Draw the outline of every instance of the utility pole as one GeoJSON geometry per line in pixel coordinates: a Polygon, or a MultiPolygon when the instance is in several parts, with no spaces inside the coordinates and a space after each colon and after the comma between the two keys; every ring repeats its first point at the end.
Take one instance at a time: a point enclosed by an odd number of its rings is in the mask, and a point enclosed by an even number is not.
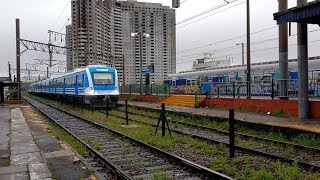
{"type": "Polygon", "coordinates": [[[48,31],[49,35],[48,49],[49,55],[49,65],[51,68],[52,64],[52,55],[51,44],[52,46],[51,34],[50,30],[48,31]]]}
{"type": "Polygon", "coordinates": [[[20,69],[20,58],[21,54],[20,47],[20,20],[18,19],[16,19],[16,60],[17,76],[17,81],[15,81],[19,83],[18,86],[18,92],[17,94],[19,99],[21,99],[21,85],[20,74],[21,76],[20,69]]]}
{"type": "MultiPolygon", "coordinates": [[[[289,76],[288,73],[288,27],[287,23],[285,23],[279,25],[279,65],[280,77],[279,81],[280,99],[288,99],[288,83],[287,81],[289,76]]],[[[288,0],[279,0],[279,12],[281,12],[287,10],[288,6],[288,0]]]]}
{"type": "MultiPolygon", "coordinates": [[[[297,28],[298,60],[298,87],[299,85],[298,92],[298,115],[300,119],[308,119],[309,117],[309,106],[308,85],[308,30],[307,23],[297,23],[297,28]]],[[[307,4],[307,0],[297,0],[297,5],[303,5],[307,4]]]]}
{"type": "Polygon", "coordinates": [[[250,40],[250,2],[251,1],[247,0],[247,98],[250,99],[251,97],[251,62],[250,55],[251,57],[250,40]]]}
{"type": "Polygon", "coordinates": [[[49,78],[49,67],[47,67],[47,78],[49,78]]]}
{"type": "Polygon", "coordinates": [[[20,20],[18,19],[16,19],[16,62],[17,76],[16,74],[17,78],[17,82],[20,82],[20,52],[21,54],[20,49],[20,20]]]}
{"type": "Polygon", "coordinates": [[[50,69],[52,67],[53,55],[52,44],[53,46],[52,37],[53,34],[54,38],[56,42],[57,37],[58,36],[56,35],[61,36],[61,43],[62,41],[63,36],[65,36],[67,35],[59,32],[57,32],[50,30],[48,30],[49,37],[48,48],[49,52],[48,50],[49,54],[49,65],[50,69]]]}
{"type": "Polygon", "coordinates": [[[8,65],[9,77],[10,81],[12,81],[11,74],[11,65],[9,61],[8,60],[8,65]]]}
{"type": "Polygon", "coordinates": [[[123,69],[122,67],[123,71],[123,86],[125,86],[125,60],[124,55],[122,56],[123,62],[123,69]]]}

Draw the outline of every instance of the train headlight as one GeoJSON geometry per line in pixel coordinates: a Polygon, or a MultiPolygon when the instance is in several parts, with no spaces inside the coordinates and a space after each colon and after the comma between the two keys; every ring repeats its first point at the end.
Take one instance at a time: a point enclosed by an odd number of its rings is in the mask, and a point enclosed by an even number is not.
{"type": "Polygon", "coordinates": [[[93,88],[89,87],[89,91],[88,94],[90,95],[94,95],[95,94],[95,90],[94,92],[93,88]]]}

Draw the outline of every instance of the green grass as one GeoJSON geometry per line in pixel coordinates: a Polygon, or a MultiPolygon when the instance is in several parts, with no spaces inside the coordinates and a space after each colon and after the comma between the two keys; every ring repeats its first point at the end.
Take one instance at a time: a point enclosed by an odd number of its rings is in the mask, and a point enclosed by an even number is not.
{"type": "MultiPolygon", "coordinates": [[[[242,133],[250,135],[254,135],[260,137],[281,141],[290,142],[302,145],[313,147],[320,147],[320,140],[317,136],[310,134],[301,134],[296,136],[290,137],[290,138],[279,132],[272,131],[268,130],[267,131],[261,130],[256,130],[248,127],[237,125],[236,128],[236,132],[242,133]]],[[[167,117],[173,120],[187,123],[209,127],[223,130],[227,130],[229,129],[229,125],[228,121],[216,121],[204,118],[197,119],[192,117],[182,117],[178,115],[171,113],[167,113],[167,117]]],[[[128,111],[133,112],[144,113],[142,114],[158,117],[160,116],[159,113],[155,112],[141,110],[137,108],[129,107],[128,106],[128,111]]],[[[124,110],[124,107],[121,107],[122,110],[124,110]]]]}
{"type": "MultiPolygon", "coordinates": [[[[212,169],[228,175],[236,179],[300,179],[301,177],[304,179],[320,179],[320,173],[312,173],[301,169],[295,164],[289,165],[273,161],[260,157],[244,155],[243,154],[232,159],[228,157],[228,148],[223,145],[214,145],[201,141],[195,139],[188,136],[183,136],[172,132],[172,138],[168,134],[164,137],[162,137],[160,132],[154,134],[156,128],[140,123],[135,123],[140,127],[128,129],[120,126],[125,123],[125,120],[110,116],[107,120],[105,114],[96,111],[92,114],[90,110],[84,110],[82,113],[78,108],[75,112],[89,119],[106,125],[110,128],[116,130],[129,136],[159,148],[167,150],[171,148],[189,148],[194,151],[196,156],[202,156],[208,160],[206,166],[212,169]]],[[[161,171],[153,171],[153,179],[165,179],[170,177],[161,171]]],[[[137,157],[129,158],[128,163],[133,165],[139,162],[141,160],[137,157]]],[[[72,108],[69,108],[61,105],[60,108],[65,108],[65,110],[73,112],[72,108]]],[[[199,123],[202,121],[206,121],[210,124],[209,120],[200,119],[195,122],[199,123]]],[[[185,121],[196,121],[192,118],[185,118],[185,121]]],[[[124,145],[123,150],[123,155],[128,152],[124,145]]],[[[167,115],[173,118],[179,118],[179,116],[173,116],[167,115]]],[[[148,114],[157,115],[153,112],[148,112],[148,114]]],[[[131,120],[129,124],[134,124],[131,120]]],[[[219,125],[221,126],[226,126],[226,124],[219,125]]],[[[277,138],[283,138],[281,135],[277,138]]],[[[303,139],[307,137],[299,137],[303,139]]]]}
{"type": "Polygon", "coordinates": [[[165,172],[157,169],[155,170],[154,170],[152,174],[153,176],[152,175],[152,180],[169,180],[171,179],[170,175],[169,175],[165,172]]]}
{"type": "Polygon", "coordinates": [[[271,113],[272,115],[280,117],[290,117],[290,115],[283,113],[285,112],[281,109],[277,110],[271,113]]]}
{"type": "Polygon", "coordinates": [[[92,147],[93,148],[98,151],[102,150],[101,149],[100,145],[98,141],[94,140],[95,141],[89,141],[89,143],[92,147]]]}
{"type": "Polygon", "coordinates": [[[140,157],[138,156],[134,156],[136,155],[129,157],[129,164],[130,164],[134,166],[140,163],[141,161],[140,157]]]}
{"type": "MultiPolygon", "coordinates": [[[[48,129],[50,129],[53,134],[59,139],[66,142],[67,143],[73,148],[80,154],[82,155],[86,155],[86,153],[87,153],[85,148],[82,144],[81,142],[80,142],[76,139],[71,136],[70,135],[68,132],[61,128],[50,120],[42,115],[41,113],[37,111],[37,113],[42,120],[48,125],[48,129]]],[[[24,107],[22,110],[24,111],[24,107]]]]}

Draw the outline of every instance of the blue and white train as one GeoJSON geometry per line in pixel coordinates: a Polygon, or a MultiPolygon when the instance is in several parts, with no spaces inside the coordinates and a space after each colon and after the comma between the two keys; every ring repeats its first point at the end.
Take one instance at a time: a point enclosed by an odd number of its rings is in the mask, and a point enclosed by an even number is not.
{"type": "MultiPolygon", "coordinates": [[[[233,66],[213,68],[207,68],[209,69],[185,71],[175,74],[170,74],[164,82],[171,87],[173,93],[179,93],[183,91],[178,87],[195,86],[204,93],[212,92],[217,90],[222,91],[229,91],[221,94],[231,94],[233,88],[214,88],[223,86],[226,87],[233,82],[242,87],[242,91],[247,92],[243,85],[246,84],[246,65],[233,65],[233,66]],[[209,84],[212,90],[202,87],[209,84]]],[[[280,82],[284,81],[288,82],[289,93],[293,93],[297,96],[298,88],[298,59],[290,59],[288,62],[288,78],[284,80],[280,80],[279,61],[275,61],[258,63],[251,63],[251,87],[253,95],[257,94],[261,95],[263,90],[268,92],[265,95],[271,94],[271,88],[272,82],[273,80],[276,92],[280,82]]],[[[309,57],[308,65],[309,63],[308,76],[309,92],[310,96],[320,97],[320,56],[309,57]]]]}
{"type": "Polygon", "coordinates": [[[29,93],[40,94],[53,95],[59,97],[72,96],[79,97],[83,97],[84,103],[89,104],[95,101],[103,101],[110,97],[110,102],[117,102],[119,98],[119,92],[117,72],[116,68],[112,68],[102,65],[90,65],[85,68],[81,69],[77,69],[72,72],[65,74],[61,76],[54,77],[41,81],[31,84],[28,91],[29,93]]]}

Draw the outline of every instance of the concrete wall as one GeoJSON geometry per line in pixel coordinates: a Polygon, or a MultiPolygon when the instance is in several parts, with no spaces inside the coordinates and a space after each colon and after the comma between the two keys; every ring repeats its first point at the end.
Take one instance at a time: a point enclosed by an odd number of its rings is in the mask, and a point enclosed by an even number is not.
{"type": "MultiPolygon", "coordinates": [[[[259,112],[266,113],[271,112],[275,112],[281,110],[286,114],[292,115],[297,117],[298,115],[298,101],[296,100],[273,100],[251,99],[241,99],[219,98],[209,98],[204,101],[204,102],[200,104],[203,107],[211,107],[228,108],[240,109],[246,111],[259,112]]],[[[312,101],[309,103],[310,117],[311,118],[320,118],[320,101],[312,101]]]]}

